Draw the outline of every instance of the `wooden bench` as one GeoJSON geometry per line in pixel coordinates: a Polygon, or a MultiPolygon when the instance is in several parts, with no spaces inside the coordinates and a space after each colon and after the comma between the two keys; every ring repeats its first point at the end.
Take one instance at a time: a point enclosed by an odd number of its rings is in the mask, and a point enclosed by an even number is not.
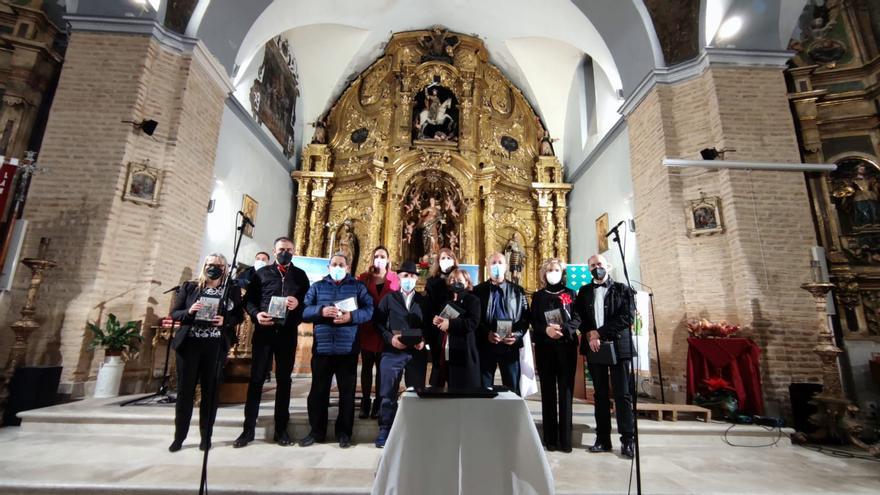
{"type": "Polygon", "coordinates": [[[667,404],[647,403],[639,402],[637,405],[638,412],[643,414],[658,421],[662,421],[666,420],[677,421],[679,413],[692,414],[697,420],[701,419],[707,423],[711,420],[711,410],[699,406],[683,404],[667,404]]]}

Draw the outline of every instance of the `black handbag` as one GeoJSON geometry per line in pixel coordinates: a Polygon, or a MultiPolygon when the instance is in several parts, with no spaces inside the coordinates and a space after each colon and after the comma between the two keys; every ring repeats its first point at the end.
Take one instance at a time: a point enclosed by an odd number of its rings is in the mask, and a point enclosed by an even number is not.
{"type": "Polygon", "coordinates": [[[617,364],[617,357],[614,343],[610,341],[601,341],[599,350],[594,352],[588,345],[587,348],[587,360],[589,364],[598,365],[613,366],[617,364]]]}

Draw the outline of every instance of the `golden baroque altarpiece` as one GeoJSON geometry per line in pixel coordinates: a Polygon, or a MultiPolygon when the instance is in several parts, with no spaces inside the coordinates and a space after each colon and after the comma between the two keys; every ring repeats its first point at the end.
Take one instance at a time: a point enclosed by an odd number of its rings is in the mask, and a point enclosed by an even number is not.
{"type": "Polygon", "coordinates": [[[373,246],[386,245],[392,260],[431,263],[442,246],[452,248],[461,262],[482,265],[486,255],[497,250],[524,261],[520,281],[528,290],[535,290],[541,260],[552,257],[568,258],[567,195],[572,185],[564,183],[562,166],[553,153],[548,133],[521,92],[488,60],[488,53],[480,38],[450,33],[436,26],[430,30],[394,34],[386,46],[385,53],[353,81],[324,117],[318,119],[312,144],[304,145],[301,170],[291,173],[298,185],[294,243],[297,254],[321,257],[340,250],[353,256],[353,273],[364,271],[373,246]]]}

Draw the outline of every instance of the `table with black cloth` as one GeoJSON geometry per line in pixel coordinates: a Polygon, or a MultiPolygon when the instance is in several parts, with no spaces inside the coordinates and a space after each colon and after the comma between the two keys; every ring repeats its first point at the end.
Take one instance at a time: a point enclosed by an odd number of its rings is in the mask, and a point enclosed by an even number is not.
{"type": "Polygon", "coordinates": [[[754,342],[746,338],[701,338],[689,337],[688,342],[687,369],[687,402],[692,403],[694,396],[705,389],[704,380],[712,378],[723,378],[733,387],[739,403],[739,410],[747,414],[759,415],[764,413],[759,361],[761,350],[754,342]]]}

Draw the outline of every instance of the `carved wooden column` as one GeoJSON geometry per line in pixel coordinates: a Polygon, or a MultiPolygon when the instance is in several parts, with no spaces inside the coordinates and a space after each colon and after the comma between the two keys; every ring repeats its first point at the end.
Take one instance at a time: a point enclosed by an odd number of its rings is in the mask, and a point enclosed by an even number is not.
{"type": "Polygon", "coordinates": [[[564,262],[568,262],[569,252],[569,231],[567,225],[567,213],[566,192],[562,191],[556,191],[556,198],[555,222],[556,232],[556,256],[564,262]]]}
{"type": "Polygon", "coordinates": [[[307,178],[294,177],[298,185],[296,219],[294,225],[294,254],[301,255],[305,254],[305,243],[306,233],[309,227],[307,222],[309,218],[309,206],[310,204],[309,191],[311,180],[307,178]]]}
{"type": "Polygon", "coordinates": [[[466,263],[473,264],[477,261],[475,237],[472,233],[477,231],[475,223],[476,223],[474,206],[476,202],[474,198],[464,198],[461,207],[461,214],[462,220],[459,232],[459,247],[457,255],[466,263]]]}
{"type": "Polygon", "coordinates": [[[553,221],[553,209],[552,196],[550,191],[540,189],[536,191],[536,198],[538,202],[538,217],[539,227],[538,238],[539,246],[538,250],[540,259],[539,264],[549,258],[553,257],[554,228],[553,221]]]}
{"type": "Polygon", "coordinates": [[[389,255],[390,259],[400,262],[402,237],[401,224],[401,202],[404,196],[399,193],[391,193],[389,196],[388,220],[385,240],[385,244],[389,251],[389,255]]]}
{"type": "Polygon", "coordinates": [[[324,242],[325,225],[326,217],[326,208],[328,200],[327,195],[332,186],[332,172],[329,177],[315,178],[313,189],[311,195],[313,206],[310,219],[311,231],[309,238],[308,256],[316,257],[320,257],[324,242]]]}
{"type": "Polygon", "coordinates": [[[487,192],[489,193],[484,193],[483,198],[484,205],[483,214],[484,242],[484,249],[483,253],[484,257],[489,255],[491,253],[498,250],[495,244],[495,232],[493,218],[496,197],[494,191],[487,192]]]}
{"type": "Polygon", "coordinates": [[[386,202],[384,199],[385,186],[387,179],[387,172],[385,172],[380,161],[374,167],[370,175],[373,180],[373,185],[370,192],[372,215],[372,220],[369,224],[368,237],[367,241],[369,245],[365,248],[361,247],[362,252],[367,252],[373,249],[380,244],[381,232],[383,232],[383,225],[385,217],[385,208],[386,202]]]}

